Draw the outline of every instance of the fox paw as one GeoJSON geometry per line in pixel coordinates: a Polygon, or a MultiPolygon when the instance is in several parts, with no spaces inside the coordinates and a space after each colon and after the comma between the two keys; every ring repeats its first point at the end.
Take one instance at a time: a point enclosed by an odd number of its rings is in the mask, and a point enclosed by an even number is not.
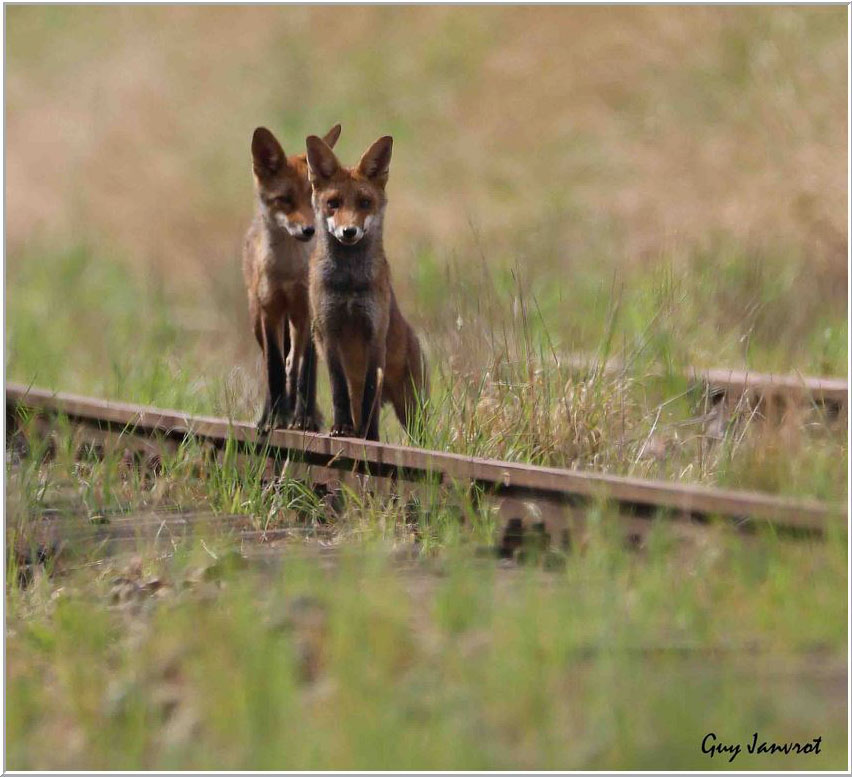
{"type": "Polygon", "coordinates": [[[355,437],[356,435],[354,427],[350,424],[344,424],[340,425],[334,424],[330,430],[330,435],[333,437],[355,437]]]}
{"type": "Polygon", "coordinates": [[[317,420],[313,417],[301,418],[296,417],[290,424],[288,428],[300,431],[317,432],[320,430],[320,426],[317,420]]]}
{"type": "Polygon", "coordinates": [[[276,414],[268,414],[264,413],[258,421],[256,426],[257,430],[260,434],[267,434],[276,429],[282,429],[287,428],[288,424],[286,419],[276,414]]]}

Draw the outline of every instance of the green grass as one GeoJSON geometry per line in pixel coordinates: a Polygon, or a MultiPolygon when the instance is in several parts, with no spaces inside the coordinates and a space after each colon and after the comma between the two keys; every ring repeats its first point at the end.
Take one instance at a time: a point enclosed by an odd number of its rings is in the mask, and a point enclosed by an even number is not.
{"type": "Polygon", "coordinates": [[[409,510],[351,492],[331,524],[315,494],[287,476],[274,483],[264,479],[263,459],[237,457],[232,447],[210,460],[192,442],[163,457],[158,476],[126,467],[118,450],[80,458],[71,435],[60,429],[49,461],[30,429],[31,455],[7,469],[7,525],[14,538],[26,540],[32,518],[48,511],[79,527],[115,514],[178,508],[249,515],[258,528],[301,527],[305,540],[291,540],[276,564],[244,563],[227,535],[201,532],[185,542],[137,542],[135,558],[103,558],[95,547],[52,562],[21,590],[14,561],[7,562],[8,763],[12,768],[243,769],[413,769],[842,768],[846,754],[845,701],[847,540],[843,532],[830,533],[825,541],[785,541],[764,532],[750,539],[717,525],[685,538],[658,522],[640,552],[623,548],[614,512],[591,509],[587,534],[563,558],[558,570],[500,564],[477,551],[495,541],[494,517],[486,507],[458,511],[439,498],[420,500],[414,533],[409,510]],[[821,756],[740,756],[733,764],[701,754],[700,742],[708,732],[745,743],[755,730],[770,740],[806,742],[822,736],[821,756]]]}
{"type": "MultiPolygon", "coordinates": [[[[576,315],[564,314],[557,282],[529,284],[518,269],[486,272],[476,282],[465,281],[452,270],[431,271],[426,279],[442,312],[423,319],[433,385],[421,441],[425,447],[473,455],[633,475],[766,490],[843,501],[846,494],[847,447],[841,418],[831,422],[820,410],[806,408],[780,428],[764,423],[746,407],[735,413],[720,442],[708,439],[700,419],[709,406],[681,377],[692,364],[713,361],[692,358],[720,325],[698,311],[715,308],[713,272],[679,277],[673,270],[653,274],[631,290],[603,286],[576,315]],[[627,362],[626,370],[617,374],[577,372],[566,358],[573,352],[585,352],[601,362],[611,359],[627,362]],[[585,326],[590,334],[571,337],[585,326]],[[700,301],[703,288],[712,299],[700,301]]],[[[8,378],[28,384],[251,421],[258,413],[263,380],[257,355],[242,348],[243,322],[213,317],[210,331],[185,312],[183,294],[139,278],[95,249],[83,246],[63,252],[34,251],[10,276],[7,345],[8,378]]],[[[763,276],[735,271],[736,255],[718,297],[746,310],[763,276]]],[[[386,439],[405,439],[388,406],[382,416],[386,439]]],[[[326,376],[320,369],[320,407],[327,412],[330,405],[326,376]]],[[[741,330],[732,331],[728,339],[746,342],[741,330]]],[[[784,330],[780,317],[773,328],[784,330]]]]}
{"type": "MultiPolygon", "coordinates": [[[[846,538],[793,544],[764,536],[749,541],[716,529],[684,544],[661,525],[641,554],[621,551],[609,512],[597,513],[590,538],[567,555],[562,572],[500,567],[475,552],[494,541],[494,516],[487,510],[458,511],[438,498],[421,503],[415,533],[403,506],[350,493],[330,526],[317,496],[292,478],[269,484],[262,460],[239,458],[230,446],[218,461],[205,458],[193,443],[163,458],[158,476],[127,467],[119,453],[81,459],[67,430],[57,437],[54,460],[44,464],[35,436],[31,455],[6,471],[9,540],[26,539],[31,518],[49,509],[82,527],[92,518],[174,507],[250,516],[256,528],[301,527],[309,549],[321,537],[339,549],[331,566],[295,543],[272,571],[234,563],[227,538],[212,536],[163,550],[140,540],[141,583],[152,577],[165,584],[155,596],[135,587],[129,604],[113,602],[124,560],[99,561],[97,551],[82,551],[76,569],[52,565],[21,591],[14,560],[7,562],[8,758],[14,768],[516,768],[840,768],[845,758],[845,702],[837,693],[845,660],[846,538]],[[754,733],[785,742],[823,737],[821,757],[740,756],[732,764],[699,752],[705,733],[746,742],[754,733]],[[43,749],[46,737],[62,745],[43,749]]],[[[675,273],[663,273],[615,303],[601,290],[595,354],[630,360],[624,375],[578,374],[560,362],[559,305],[547,300],[548,287],[528,289],[517,272],[493,273],[472,293],[447,270],[429,277],[436,299],[460,311],[461,324],[438,332],[424,443],[431,447],[504,458],[844,500],[847,444],[839,425],[813,411],[776,429],[741,413],[712,445],[695,422],[703,406],[677,375],[688,354],[668,316],[681,317],[675,273]],[[626,343],[626,321],[643,322],[639,339],[626,343]],[[437,341],[455,360],[435,359],[437,341]]],[[[230,345],[201,328],[194,332],[179,323],[181,302],[87,246],[63,252],[36,251],[10,277],[7,371],[11,380],[246,419],[256,413],[259,378],[256,364],[244,361],[223,376],[230,345]]],[[[385,416],[391,439],[401,435],[385,416]]],[[[329,404],[323,378],[320,404],[329,404]]]]}
{"type": "Polygon", "coordinates": [[[845,664],[845,543],[837,538],[817,545],[763,541],[755,546],[719,531],[690,553],[674,552],[666,530],[660,527],[645,554],[620,551],[607,530],[598,531],[562,573],[497,568],[492,561],[474,560],[466,541],[445,544],[441,557],[401,569],[387,561],[387,545],[378,540],[343,546],[331,565],[292,549],[281,564],[265,571],[223,568],[212,583],[195,571],[214,564],[200,545],[126,575],[161,581],[160,593],[114,602],[116,567],[108,565],[95,575],[71,574],[58,590],[43,578],[25,592],[9,591],[7,632],[8,756],[11,768],[313,769],[842,768],[847,753],[842,675],[845,664]],[[755,729],[768,738],[805,741],[823,736],[821,757],[741,757],[732,765],[700,754],[700,741],[707,732],[748,740],[755,729]]]}

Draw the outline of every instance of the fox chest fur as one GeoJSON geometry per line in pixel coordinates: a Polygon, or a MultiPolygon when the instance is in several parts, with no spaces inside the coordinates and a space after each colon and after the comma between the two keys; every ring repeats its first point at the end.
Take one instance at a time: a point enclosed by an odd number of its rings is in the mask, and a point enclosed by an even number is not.
{"type": "Polygon", "coordinates": [[[290,293],[297,286],[305,287],[307,283],[310,252],[309,246],[285,235],[275,234],[265,227],[260,217],[256,216],[246,236],[244,256],[244,272],[247,284],[260,305],[265,307],[274,303],[276,297],[290,293]]]}
{"type": "Polygon", "coordinates": [[[311,260],[310,281],[312,311],[315,332],[319,338],[347,339],[354,337],[368,341],[383,335],[387,328],[387,317],[390,291],[387,262],[383,255],[370,249],[368,245],[347,247],[335,245],[331,240],[321,240],[311,260]]]}

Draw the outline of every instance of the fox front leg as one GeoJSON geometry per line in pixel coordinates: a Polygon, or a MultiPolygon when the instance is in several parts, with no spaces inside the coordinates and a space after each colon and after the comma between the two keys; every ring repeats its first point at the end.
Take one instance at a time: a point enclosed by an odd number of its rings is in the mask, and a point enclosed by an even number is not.
{"type": "Polygon", "coordinates": [[[330,433],[332,437],[355,437],[355,431],[352,417],[349,392],[345,375],[339,355],[334,349],[329,348],[327,355],[333,406],[333,421],[330,433]]]}
{"type": "Polygon", "coordinates": [[[320,417],[316,405],[317,353],[312,338],[308,338],[308,342],[305,348],[298,366],[298,375],[296,387],[295,409],[291,426],[297,429],[317,432],[320,427],[320,417]]]}
{"type": "Polygon", "coordinates": [[[280,348],[274,325],[268,321],[263,322],[263,347],[267,378],[267,396],[261,417],[258,423],[258,429],[263,432],[267,432],[271,429],[287,427],[287,405],[286,372],[284,358],[280,348]]]}
{"type": "Polygon", "coordinates": [[[363,437],[368,440],[379,441],[379,421],[381,405],[384,360],[376,354],[369,359],[365,376],[360,418],[359,436],[363,437]]]}

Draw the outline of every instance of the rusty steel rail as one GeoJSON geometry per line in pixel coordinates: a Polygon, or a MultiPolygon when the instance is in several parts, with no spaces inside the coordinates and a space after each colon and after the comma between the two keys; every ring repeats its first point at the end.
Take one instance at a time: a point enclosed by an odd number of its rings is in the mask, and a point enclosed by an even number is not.
{"type": "Polygon", "coordinates": [[[22,412],[44,416],[63,415],[71,422],[106,431],[141,437],[158,436],[176,441],[193,438],[222,448],[229,439],[252,451],[264,446],[269,454],[284,454],[289,458],[326,470],[366,473],[399,481],[425,481],[446,485],[477,486],[490,495],[559,506],[609,502],[640,516],[664,514],[670,517],[703,520],[724,518],[743,528],[767,526],[820,535],[832,522],[846,530],[847,506],[810,500],[793,500],[772,495],[514,463],[349,438],[333,438],[326,435],[278,429],[264,437],[251,424],[155,408],[48,391],[16,384],[6,385],[7,420],[22,412]]]}
{"type": "Polygon", "coordinates": [[[705,384],[712,393],[721,393],[739,395],[751,392],[760,397],[785,397],[797,402],[810,402],[839,408],[847,406],[849,393],[848,381],[841,378],[814,377],[791,375],[781,375],[718,368],[705,370],[692,369],[689,373],[689,377],[693,382],[705,384]]]}
{"type": "MultiPolygon", "coordinates": [[[[794,374],[777,374],[725,368],[702,369],[693,367],[686,371],[685,377],[690,384],[705,388],[712,397],[726,397],[734,402],[743,396],[751,396],[757,400],[764,400],[768,403],[782,401],[797,403],[810,403],[838,411],[848,406],[849,386],[847,379],[834,377],[817,377],[794,374]]],[[[609,358],[602,363],[598,357],[590,355],[572,355],[566,359],[566,364],[573,369],[580,371],[602,370],[606,374],[617,374],[625,368],[618,358],[609,358]]]]}

